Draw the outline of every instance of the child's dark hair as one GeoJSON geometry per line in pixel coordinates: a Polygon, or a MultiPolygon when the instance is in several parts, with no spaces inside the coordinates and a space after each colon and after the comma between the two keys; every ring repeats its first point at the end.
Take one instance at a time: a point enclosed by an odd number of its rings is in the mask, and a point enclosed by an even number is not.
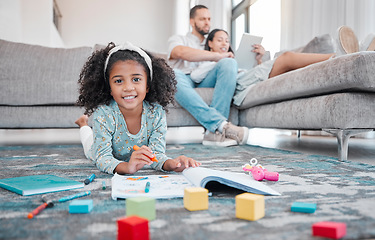
{"type": "MultiPolygon", "coordinates": [[[[215,29],[213,30],[208,34],[205,45],[204,50],[210,51],[212,49],[209,46],[209,41],[213,41],[213,39],[216,33],[220,31],[221,31],[225,32],[229,37],[229,35],[225,30],[221,29],[215,29]]],[[[229,46],[228,52],[230,52],[234,53],[230,45],[229,46]]]]}
{"type": "Polygon", "coordinates": [[[78,83],[80,84],[79,97],[77,101],[77,105],[85,108],[85,114],[90,116],[96,109],[99,106],[104,104],[108,106],[113,98],[110,93],[109,74],[114,63],[120,61],[133,60],[144,66],[147,74],[147,84],[149,91],[146,95],[145,100],[151,104],[158,103],[166,110],[168,104],[174,102],[174,95],[176,91],[176,82],[174,72],[164,59],[152,56],[151,54],[145,51],[152,61],[153,76],[150,82],[150,71],[143,57],[138,52],[130,50],[120,50],[112,54],[108,62],[106,72],[104,72],[106,59],[110,50],[115,47],[115,43],[110,43],[104,48],[96,51],[91,55],[81,71],[78,83]]]}

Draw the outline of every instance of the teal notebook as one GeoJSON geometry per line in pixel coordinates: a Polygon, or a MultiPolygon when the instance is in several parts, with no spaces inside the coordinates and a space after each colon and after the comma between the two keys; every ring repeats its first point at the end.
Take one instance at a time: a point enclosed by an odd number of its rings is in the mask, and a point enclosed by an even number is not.
{"type": "Polygon", "coordinates": [[[83,188],[84,184],[81,182],[76,181],[56,176],[52,175],[32,175],[30,176],[25,176],[12,178],[0,179],[0,187],[24,196],[54,192],[75,189],[79,188],[83,188]]]}

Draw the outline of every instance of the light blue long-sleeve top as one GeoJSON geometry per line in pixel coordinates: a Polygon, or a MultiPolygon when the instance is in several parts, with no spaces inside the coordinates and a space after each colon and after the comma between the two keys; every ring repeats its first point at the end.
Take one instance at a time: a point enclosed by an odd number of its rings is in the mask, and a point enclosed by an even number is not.
{"type": "Polygon", "coordinates": [[[150,166],[155,169],[161,170],[164,163],[168,158],[165,153],[166,146],[165,137],[167,129],[166,116],[165,112],[160,104],[150,104],[146,101],[143,102],[143,108],[141,120],[141,128],[139,132],[134,135],[129,132],[124,118],[117,104],[114,100],[108,105],[103,105],[97,108],[93,115],[93,126],[92,124],[94,139],[93,144],[90,150],[89,158],[95,163],[99,170],[112,174],[119,163],[124,161],[128,162],[133,151],[132,147],[136,145],[140,146],[145,145],[149,147],[153,152],[158,160],[150,166]]]}

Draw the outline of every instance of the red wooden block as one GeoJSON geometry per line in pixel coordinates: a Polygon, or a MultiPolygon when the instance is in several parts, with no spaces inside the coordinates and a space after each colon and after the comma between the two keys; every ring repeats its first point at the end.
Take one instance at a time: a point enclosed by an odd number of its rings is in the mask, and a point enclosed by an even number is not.
{"type": "Polygon", "coordinates": [[[118,230],[117,240],[149,240],[149,230],[148,221],[147,219],[136,216],[129,216],[131,217],[122,218],[117,220],[118,230]]]}
{"type": "Polygon", "coordinates": [[[344,237],[346,234],[346,224],[341,222],[332,222],[324,221],[326,222],[322,222],[314,223],[312,226],[312,232],[313,236],[317,236],[330,238],[337,239],[344,237]]]}

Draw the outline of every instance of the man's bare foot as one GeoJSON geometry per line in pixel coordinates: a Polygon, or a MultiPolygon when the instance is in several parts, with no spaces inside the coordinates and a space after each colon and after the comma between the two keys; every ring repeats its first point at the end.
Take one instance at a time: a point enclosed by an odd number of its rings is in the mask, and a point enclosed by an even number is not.
{"type": "Polygon", "coordinates": [[[75,122],[79,127],[88,126],[88,117],[87,115],[83,115],[79,117],[75,122]]]}

